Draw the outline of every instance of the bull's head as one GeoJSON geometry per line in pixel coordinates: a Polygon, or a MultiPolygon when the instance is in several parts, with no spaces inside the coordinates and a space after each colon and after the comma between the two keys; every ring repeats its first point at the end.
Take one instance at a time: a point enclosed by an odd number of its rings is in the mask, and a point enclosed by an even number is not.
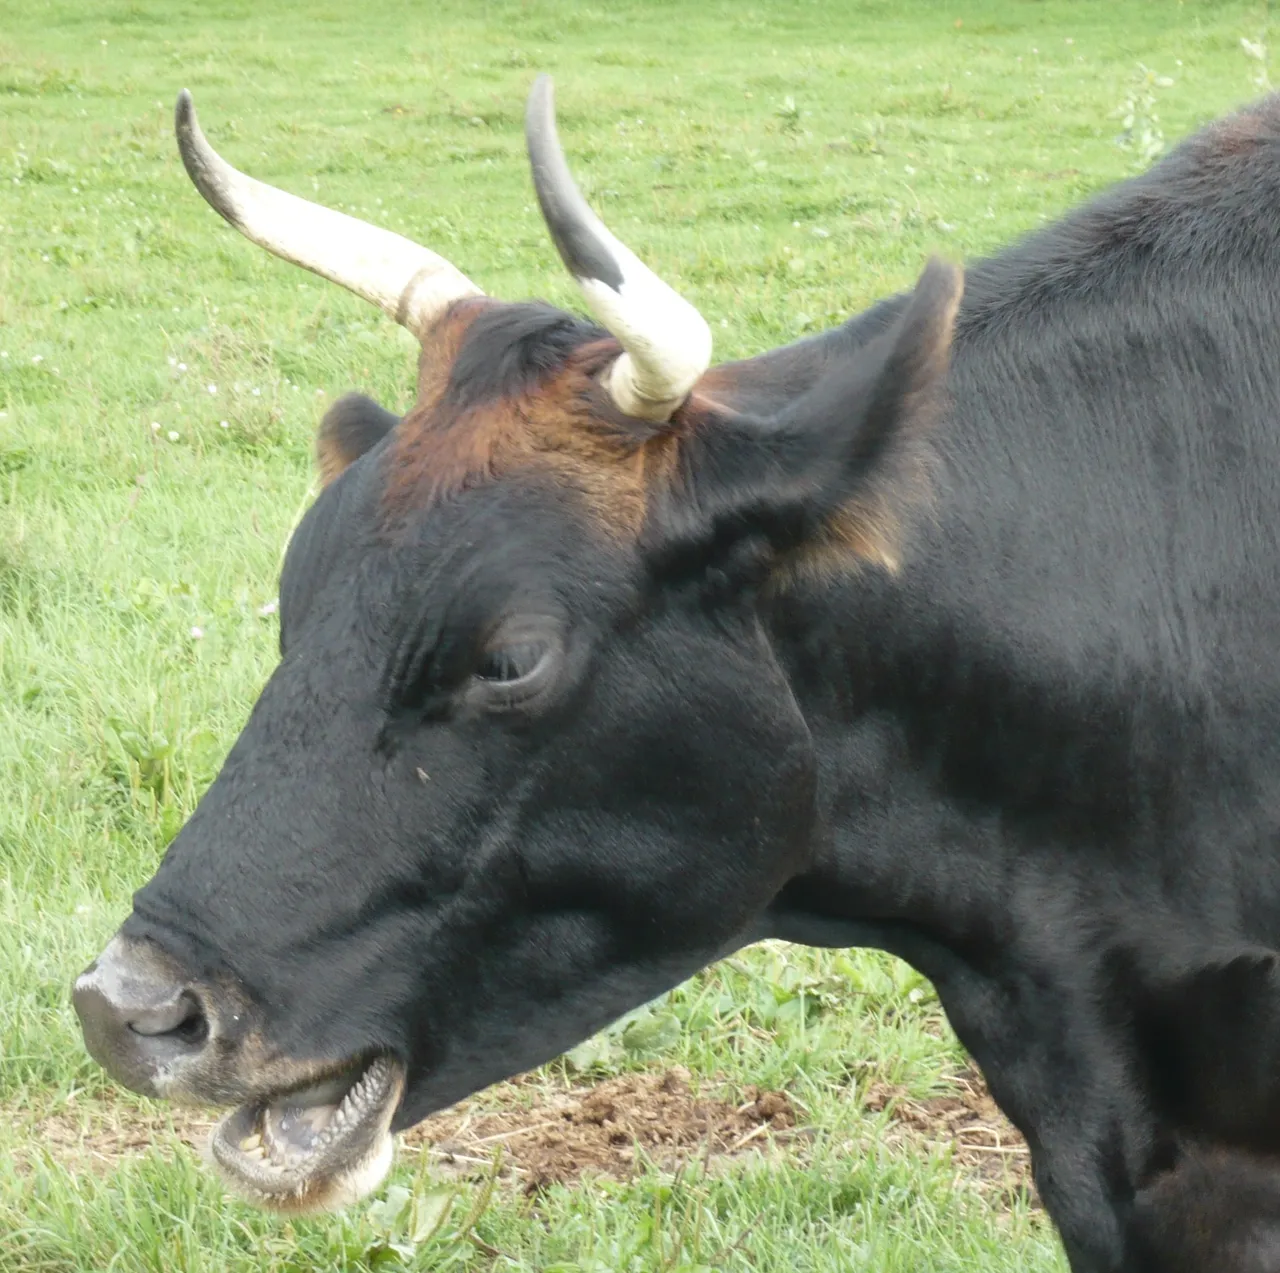
{"type": "Polygon", "coordinates": [[[770,901],[807,870],[817,850],[814,747],[768,621],[799,578],[868,562],[892,566],[903,513],[923,483],[926,426],[946,364],[961,278],[941,263],[844,341],[814,343],[709,371],[711,334],[697,311],[653,274],[591,214],[570,177],[554,129],[550,84],[539,80],[530,99],[526,128],[537,193],[551,234],[601,326],[541,305],[495,303],[432,251],[243,177],[212,152],[183,93],[176,124],[186,169],[212,206],[253,241],[378,303],[422,342],[417,404],[401,421],[362,399],[346,398],[327,415],[319,441],[325,488],[292,540],[281,579],[281,659],[221,772],[108,948],[78,981],[74,996],[90,1051],[125,1084],[155,1095],[236,1106],[214,1133],[213,1152],[233,1184],[275,1208],[339,1205],[372,1188],[390,1160],[390,1132],[499,1079],[541,1063],[730,950],[763,935],[770,901]]]}

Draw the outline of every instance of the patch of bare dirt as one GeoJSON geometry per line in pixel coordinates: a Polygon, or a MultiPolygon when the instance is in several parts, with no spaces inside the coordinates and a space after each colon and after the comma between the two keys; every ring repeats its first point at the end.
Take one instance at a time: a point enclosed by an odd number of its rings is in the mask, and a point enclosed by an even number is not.
{"type": "MultiPolygon", "coordinates": [[[[736,1100],[712,1081],[696,1086],[682,1066],[659,1072],[628,1074],[588,1086],[550,1091],[542,1078],[529,1076],[501,1084],[415,1126],[403,1138],[410,1150],[429,1153],[434,1168],[467,1176],[487,1173],[499,1148],[504,1176],[516,1178],[529,1193],[592,1173],[627,1179],[647,1160],[673,1171],[685,1162],[721,1160],[782,1145],[798,1146],[814,1134],[801,1103],[784,1092],[744,1089],[736,1100]]],[[[875,1133],[875,1140],[909,1154],[948,1152],[962,1179],[1006,1196],[1031,1190],[1030,1161],[1026,1143],[996,1107],[974,1066],[949,1080],[945,1092],[921,1101],[903,1087],[876,1080],[859,1086],[859,1105],[870,1114],[886,1114],[889,1126],[875,1133]]],[[[29,1132],[30,1159],[42,1151],[68,1167],[107,1173],[123,1158],[182,1142],[203,1156],[214,1118],[209,1112],[84,1101],[40,1118],[0,1107],[0,1114],[29,1132]]]]}
{"type": "Polygon", "coordinates": [[[643,1157],[669,1169],[702,1156],[728,1157],[792,1138],[797,1120],[796,1107],[787,1093],[746,1089],[746,1101],[736,1104],[693,1090],[688,1071],[678,1066],[660,1073],[627,1074],[586,1088],[542,1096],[526,1108],[472,1106],[470,1102],[429,1119],[406,1132],[406,1144],[427,1147],[435,1161],[467,1171],[489,1164],[500,1146],[505,1162],[518,1172],[528,1193],[593,1172],[626,1179],[635,1172],[643,1157]]]}
{"type": "MultiPolygon", "coordinates": [[[[162,1114],[129,1107],[117,1107],[96,1102],[78,1108],[73,1102],[57,1112],[33,1119],[13,1118],[15,1123],[28,1129],[29,1152],[20,1147],[16,1153],[20,1164],[41,1152],[64,1166],[106,1174],[115,1168],[121,1159],[180,1142],[202,1155],[216,1118],[207,1111],[175,1108],[162,1114]]],[[[0,1106],[0,1117],[9,1113],[0,1106]]]]}
{"type": "Polygon", "coordinates": [[[1029,1149],[1020,1134],[998,1109],[975,1065],[970,1065],[964,1072],[949,1079],[950,1092],[923,1100],[913,1099],[903,1087],[881,1082],[871,1082],[861,1094],[862,1107],[873,1112],[887,1111],[891,1126],[884,1142],[910,1149],[925,1147],[951,1150],[952,1161],[979,1185],[1006,1191],[1033,1191],[1029,1149]]]}

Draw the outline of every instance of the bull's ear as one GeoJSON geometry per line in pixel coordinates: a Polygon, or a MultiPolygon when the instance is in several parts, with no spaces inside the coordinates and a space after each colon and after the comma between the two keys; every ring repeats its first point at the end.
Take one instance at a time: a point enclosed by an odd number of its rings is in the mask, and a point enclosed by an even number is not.
{"type": "Polygon", "coordinates": [[[336,400],[323,417],[317,436],[316,451],[322,485],[328,486],[348,467],[378,443],[399,423],[400,418],[365,396],[357,393],[350,393],[336,400]]]}
{"type": "Polygon", "coordinates": [[[937,260],[930,262],[910,295],[877,310],[866,339],[797,353],[797,364],[808,372],[788,393],[760,394],[764,410],[754,411],[753,394],[712,373],[673,422],[682,434],[674,472],[653,496],[646,534],[650,560],[659,574],[756,573],[832,554],[895,566],[904,514],[927,493],[927,435],[941,401],[955,317],[962,294],[962,275],[957,268],[937,260]]]}

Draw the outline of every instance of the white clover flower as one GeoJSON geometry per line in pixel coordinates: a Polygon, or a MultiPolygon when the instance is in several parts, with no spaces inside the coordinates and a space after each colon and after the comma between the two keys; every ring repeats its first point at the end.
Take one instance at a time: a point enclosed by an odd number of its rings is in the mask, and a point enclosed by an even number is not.
{"type": "Polygon", "coordinates": [[[202,640],[205,634],[203,629],[199,626],[192,626],[190,630],[190,637],[194,640],[202,640]]]}
{"type": "Polygon", "coordinates": [[[176,442],[179,440],[180,436],[179,432],[175,430],[170,430],[167,435],[169,442],[176,442]]]}

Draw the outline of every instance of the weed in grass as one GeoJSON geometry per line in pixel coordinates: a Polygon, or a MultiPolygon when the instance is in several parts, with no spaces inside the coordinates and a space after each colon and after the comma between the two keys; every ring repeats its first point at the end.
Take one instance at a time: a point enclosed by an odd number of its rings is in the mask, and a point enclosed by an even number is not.
{"type": "Polygon", "coordinates": [[[1175,82],[1170,76],[1160,74],[1141,64],[1118,111],[1122,129],[1116,144],[1132,153],[1135,169],[1144,170],[1163,154],[1167,147],[1165,136],[1156,108],[1157,91],[1172,88],[1175,82]]]}
{"type": "Polygon", "coordinates": [[[1240,44],[1245,55],[1257,65],[1252,78],[1253,85],[1261,94],[1271,90],[1271,81],[1269,71],[1269,50],[1265,37],[1254,40],[1241,36],[1240,44]]]}

